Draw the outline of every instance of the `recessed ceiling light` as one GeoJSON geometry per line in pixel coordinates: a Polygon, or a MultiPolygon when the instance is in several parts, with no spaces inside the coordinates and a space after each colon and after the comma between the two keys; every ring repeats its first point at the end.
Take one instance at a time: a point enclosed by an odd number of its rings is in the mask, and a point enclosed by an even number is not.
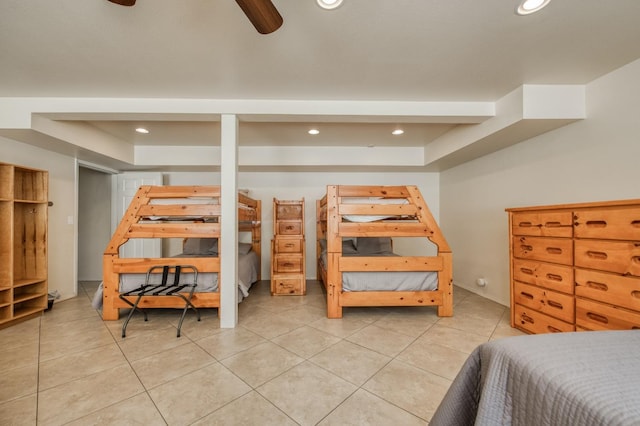
{"type": "Polygon", "coordinates": [[[534,13],[540,10],[546,6],[551,0],[522,0],[515,12],[519,15],[526,15],[534,13]]]}
{"type": "Polygon", "coordinates": [[[307,132],[311,135],[316,135],[320,133],[320,131],[319,130],[314,128],[315,129],[311,129],[307,132]]]}
{"type": "Polygon", "coordinates": [[[334,9],[338,7],[342,4],[343,0],[317,0],[317,3],[321,8],[329,10],[334,9]]]}
{"type": "Polygon", "coordinates": [[[401,129],[396,129],[392,131],[392,134],[395,135],[401,135],[405,132],[401,129]]]}
{"type": "Polygon", "coordinates": [[[135,131],[142,134],[148,134],[149,132],[149,130],[145,128],[139,127],[140,128],[136,128],[135,131]]]}

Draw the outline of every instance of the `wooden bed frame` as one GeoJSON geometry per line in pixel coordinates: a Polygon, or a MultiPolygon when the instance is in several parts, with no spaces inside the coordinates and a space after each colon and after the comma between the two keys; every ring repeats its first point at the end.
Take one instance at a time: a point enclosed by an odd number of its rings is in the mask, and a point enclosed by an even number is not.
{"type": "MultiPolygon", "coordinates": [[[[145,274],[151,266],[188,264],[195,266],[199,273],[210,272],[220,272],[220,257],[211,257],[119,258],[119,247],[130,239],[141,238],[220,238],[221,192],[219,186],[141,186],[134,197],[116,230],[103,255],[103,320],[117,320],[119,316],[119,309],[131,307],[119,298],[119,274],[132,273],[145,274]],[[189,198],[201,200],[208,199],[208,204],[187,203],[189,198]],[[152,200],[165,200],[160,204],[154,204],[152,200]],[[170,218],[170,220],[160,220],[156,218],[170,218]]],[[[238,210],[239,232],[251,232],[252,247],[260,260],[261,216],[261,202],[239,192],[238,197],[238,210]]],[[[178,297],[165,296],[161,297],[143,297],[138,306],[144,308],[184,308],[184,302],[178,297]]],[[[205,308],[220,308],[220,293],[216,292],[198,292],[193,294],[192,302],[194,306],[205,308]]],[[[218,289],[223,284],[219,281],[218,289]]]]}
{"type": "Polygon", "coordinates": [[[332,185],[327,187],[327,194],[316,203],[317,229],[318,280],[323,282],[327,295],[327,318],[342,318],[342,307],[385,306],[437,306],[438,316],[453,316],[452,252],[416,186],[360,186],[332,185]],[[438,289],[433,291],[342,291],[342,273],[349,271],[438,271],[438,289]],[[366,257],[342,255],[342,237],[424,237],[437,246],[437,256],[366,257]],[[385,219],[364,223],[346,221],[344,215],[401,216],[391,219],[385,219]],[[372,203],[372,197],[386,199],[406,199],[408,204],[384,204],[372,203]],[[326,239],[328,268],[324,269],[320,260],[321,250],[320,239],[326,239]],[[362,197],[362,203],[343,203],[343,197],[362,197]]]}

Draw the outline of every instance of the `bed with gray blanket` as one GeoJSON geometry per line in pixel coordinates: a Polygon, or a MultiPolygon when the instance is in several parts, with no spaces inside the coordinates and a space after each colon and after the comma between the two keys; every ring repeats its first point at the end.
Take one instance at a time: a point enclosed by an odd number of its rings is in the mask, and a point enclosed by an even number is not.
{"type": "MultiPolygon", "coordinates": [[[[257,281],[259,275],[260,259],[255,251],[248,249],[243,252],[241,247],[238,256],[238,293],[237,300],[239,304],[243,299],[249,295],[249,290],[253,284],[257,281]]],[[[218,284],[219,274],[215,272],[198,273],[197,285],[193,293],[201,293],[218,292],[218,284]]],[[[125,292],[133,290],[141,286],[146,281],[146,274],[120,274],[120,281],[119,292],[125,292]]],[[[92,306],[96,309],[102,309],[103,303],[103,284],[101,283],[98,287],[92,299],[92,306]]],[[[183,257],[217,257],[217,253],[212,254],[184,254],[173,256],[178,258],[183,257]]],[[[149,284],[160,284],[163,275],[159,273],[150,275],[149,284]]],[[[187,273],[183,275],[184,282],[193,282],[192,274],[187,273]]],[[[173,274],[168,274],[168,282],[173,282],[173,274]]],[[[250,246],[241,242],[240,246],[250,246]]]]}
{"type": "MultiPolygon", "coordinates": [[[[429,271],[425,272],[419,271],[389,271],[377,272],[343,272],[342,277],[342,291],[427,291],[436,290],[438,285],[438,272],[429,271]]],[[[342,247],[342,256],[370,256],[387,257],[400,256],[392,251],[392,239],[385,237],[376,238],[360,238],[357,246],[354,239],[344,240],[342,247]]],[[[320,240],[321,251],[320,261],[323,268],[327,270],[327,263],[326,240],[320,240]]]]}
{"type": "Polygon", "coordinates": [[[468,358],[430,422],[429,426],[500,425],[607,425],[640,425],[640,331],[600,331],[546,334],[507,338],[480,345],[468,358]]]}

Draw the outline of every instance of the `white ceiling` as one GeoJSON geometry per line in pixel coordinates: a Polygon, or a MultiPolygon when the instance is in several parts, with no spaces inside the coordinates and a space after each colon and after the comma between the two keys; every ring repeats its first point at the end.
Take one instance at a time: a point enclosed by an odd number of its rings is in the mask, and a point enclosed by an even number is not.
{"type": "MultiPolygon", "coordinates": [[[[313,0],[272,0],[285,20],[282,28],[269,35],[259,35],[233,0],[139,0],[133,8],[122,7],[103,0],[1,0],[0,5],[0,97],[105,98],[132,99],[137,98],[235,100],[435,102],[495,102],[524,85],[582,85],[640,57],[640,0],[555,0],[538,14],[522,17],[514,13],[518,0],[347,0],[333,12],[320,9],[313,0]]],[[[443,114],[442,121],[432,117],[360,115],[356,118],[308,114],[293,120],[290,115],[241,117],[241,145],[274,146],[425,146],[458,125],[468,126],[486,119],[456,120],[443,114]],[[321,123],[324,131],[316,137],[305,135],[308,128],[321,123]],[[407,131],[402,137],[391,137],[390,131],[401,122],[407,131]]],[[[150,118],[142,114],[114,116],[80,109],[74,121],[80,120],[127,143],[138,145],[198,145],[219,144],[219,118],[194,119],[179,115],[150,118]],[[144,137],[131,131],[137,124],[150,127],[152,137],[144,137]]]]}

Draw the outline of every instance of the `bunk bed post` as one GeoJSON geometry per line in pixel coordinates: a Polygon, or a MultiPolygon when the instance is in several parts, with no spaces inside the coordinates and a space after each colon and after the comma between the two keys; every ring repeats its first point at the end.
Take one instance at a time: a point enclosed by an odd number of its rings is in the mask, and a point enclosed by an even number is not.
{"type": "Polygon", "coordinates": [[[438,275],[438,289],[441,290],[442,296],[442,304],[437,307],[437,315],[440,317],[448,317],[453,316],[453,292],[452,263],[452,252],[447,252],[445,253],[441,253],[443,260],[443,268],[438,275]]]}
{"type": "MultiPolygon", "coordinates": [[[[261,226],[262,222],[261,217],[261,200],[256,200],[256,208],[255,206],[256,214],[256,218],[252,225],[251,229],[252,237],[252,250],[254,250],[258,256],[261,261],[261,226]]],[[[260,261],[260,266],[257,272],[257,280],[261,280],[261,270],[262,264],[260,261]]]]}
{"type": "Polygon", "coordinates": [[[117,298],[118,286],[118,274],[113,272],[113,264],[114,254],[105,254],[103,257],[103,297],[102,316],[103,320],[118,320],[119,316],[119,309],[114,307],[114,302],[117,298]]]}
{"type": "Polygon", "coordinates": [[[316,270],[316,278],[318,281],[322,281],[322,277],[320,259],[320,255],[322,252],[322,248],[320,244],[320,240],[325,238],[322,226],[322,200],[316,200],[316,255],[317,259],[316,270]]]}
{"type": "Polygon", "coordinates": [[[342,308],[340,304],[340,298],[342,291],[342,273],[339,267],[339,260],[342,254],[342,238],[338,235],[340,218],[337,210],[338,202],[337,186],[330,184],[327,188],[327,228],[326,232],[327,248],[327,312],[328,318],[342,318],[342,308]]]}
{"type": "Polygon", "coordinates": [[[343,310],[339,300],[342,292],[342,274],[339,270],[339,261],[340,253],[331,253],[327,252],[327,268],[329,272],[327,274],[327,317],[333,319],[342,318],[343,310]]]}

